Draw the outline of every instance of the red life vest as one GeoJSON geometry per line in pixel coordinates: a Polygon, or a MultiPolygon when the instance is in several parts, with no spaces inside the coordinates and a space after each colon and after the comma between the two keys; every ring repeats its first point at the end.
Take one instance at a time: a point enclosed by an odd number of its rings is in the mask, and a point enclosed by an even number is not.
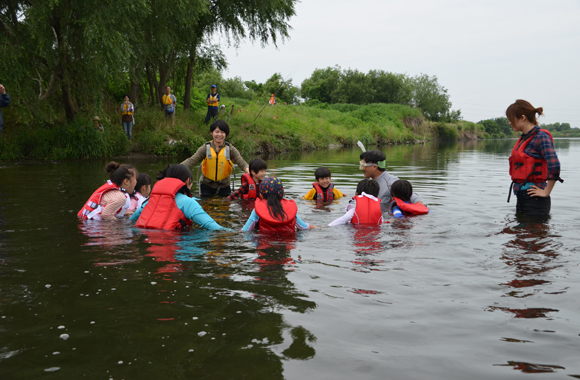
{"type": "Polygon", "coordinates": [[[116,213],[115,217],[120,217],[124,215],[126,210],[130,207],[130,199],[129,195],[125,193],[125,190],[108,180],[105,184],[100,187],[94,192],[86,203],[83,207],[77,214],[78,217],[83,220],[94,219],[99,220],[103,219],[100,216],[102,210],[101,201],[104,194],[109,191],[114,190],[118,190],[123,192],[127,198],[125,205],[120,208],[116,213]]]}
{"type": "Polygon", "coordinates": [[[355,197],[356,201],[355,213],[351,221],[352,224],[383,224],[383,218],[379,199],[373,199],[365,194],[355,197]]]}
{"type": "Polygon", "coordinates": [[[262,232],[295,232],[297,209],[296,203],[292,200],[282,199],[281,202],[282,207],[286,213],[287,217],[283,221],[273,218],[270,214],[267,205],[267,201],[259,198],[255,201],[255,210],[258,217],[260,218],[259,223],[259,230],[262,232]]]}
{"type": "Polygon", "coordinates": [[[164,178],[156,183],[150,195],[149,200],[143,209],[136,223],[136,227],[147,228],[153,228],[170,230],[177,229],[187,229],[193,222],[186,218],[182,211],[177,206],[175,200],[175,194],[186,184],[180,180],[175,178],[164,178]]]}
{"type": "Polygon", "coordinates": [[[334,194],[333,190],[334,188],[334,184],[332,183],[325,189],[327,190],[323,190],[318,183],[319,182],[313,182],[313,187],[316,191],[316,200],[319,201],[329,202],[334,200],[334,194]]]}
{"type": "Polygon", "coordinates": [[[429,209],[424,204],[418,203],[407,203],[398,198],[393,197],[393,202],[389,208],[391,211],[394,205],[398,206],[402,212],[406,214],[421,215],[429,213],[429,209]]]}
{"type": "Polygon", "coordinates": [[[552,135],[546,129],[539,129],[531,136],[524,141],[520,137],[512,150],[509,160],[509,173],[513,182],[520,183],[532,182],[533,183],[539,183],[546,182],[548,172],[546,160],[535,158],[523,152],[527,146],[535,137],[540,131],[547,133],[553,141],[552,135]]]}
{"type": "Polygon", "coordinates": [[[244,173],[242,176],[242,186],[244,183],[244,179],[246,184],[247,182],[248,184],[248,193],[242,195],[242,199],[250,200],[254,200],[258,197],[257,186],[258,186],[255,182],[251,174],[249,173],[244,173]]]}

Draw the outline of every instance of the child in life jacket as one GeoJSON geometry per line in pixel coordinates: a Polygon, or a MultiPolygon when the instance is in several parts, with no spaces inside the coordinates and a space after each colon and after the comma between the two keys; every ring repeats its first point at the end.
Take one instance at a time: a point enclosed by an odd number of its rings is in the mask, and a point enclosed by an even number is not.
{"type": "Polygon", "coordinates": [[[131,201],[131,206],[128,211],[133,212],[140,208],[145,200],[149,197],[151,191],[152,179],[148,174],[138,173],[137,180],[134,192],[130,195],[131,201]]]}
{"type": "Polygon", "coordinates": [[[226,199],[230,201],[238,199],[251,200],[258,198],[258,192],[259,186],[263,179],[265,178],[267,170],[267,163],[263,160],[259,158],[255,158],[249,162],[249,173],[244,173],[241,178],[241,184],[240,188],[228,196],[226,199]]]}
{"type": "Polygon", "coordinates": [[[331,173],[329,169],[325,167],[319,167],[315,172],[316,182],[313,183],[313,188],[302,198],[308,200],[315,200],[323,202],[331,202],[335,199],[341,198],[345,195],[333,186],[335,185],[331,181],[331,173]]]}
{"type": "Polygon", "coordinates": [[[157,181],[151,192],[148,200],[132,215],[131,220],[136,220],[136,227],[173,230],[178,229],[188,229],[194,221],[203,228],[211,230],[219,230],[226,229],[213,220],[203,209],[191,195],[190,190],[193,183],[193,176],[191,170],[183,164],[169,165],[157,175],[157,181]]]}
{"type": "Polygon", "coordinates": [[[266,177],[261,183],[259,187],[260,198],[256,199],[255,204],[255,208],[241,231],[248,231],[258,229],[262,232],[295,232],[296,228],[303,230],[310,229],[315,227],[301,220],[297,213],[297,208],[296,203],[292,200],[284,199],[284,189],[281,181],[275,177],[266,177]]]}
{"type": "Polygon", "coordinates": [[[124,218],[127,211],[130,207],[131,203],[129,194],[133,193],[137,180],[137,170],[131,166],[122,163],[122,165],[112,161],[107,164],[105,170],[109,175],[109,180],[94,192],[77,215],[81,220],[114,220],[124,218]]]}
{"type": "Polygon", "coordinates": [[[413,204],[410,200],[413,193],[413,189],[411,183],[405,180],[397,180],[392,184],[390,189],[393,199],[388,208],[390,214],[397,218],[401,218],[406,215],[420,215],[429,213],[429,209],[423,203],[417,203],[413,204]]]}
{"type": "Polygon", "coordinates": [[[335,226],[349,223],[358,224],[382,224],[384,220],[381,212],[380,201],[377,197],[380,187],[377,181],[370,179],[363,179],[358,183],[355,196],[346,207],[346,214],[330,223],[329,226],[335,226]]]}

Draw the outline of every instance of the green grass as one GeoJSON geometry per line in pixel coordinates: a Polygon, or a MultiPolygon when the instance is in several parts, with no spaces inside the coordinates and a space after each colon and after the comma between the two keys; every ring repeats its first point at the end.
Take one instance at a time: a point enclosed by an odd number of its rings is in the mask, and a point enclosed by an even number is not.
{"type": "MultiPolygon", "coordinates": [[[[419,109],[397,104],[374,104],[366,105],[338,104],[330,105],[322,103],[312,106],[289,106],[281,104],[272,107],[242,99],[223,98],[221,104],[227,105],[218,118],[226,119],[230,127],[229,141],[241,151],[252,153],[268,153],[304,150],[326,149],[331,145],[351,146],[360,140],[367,146],[415,142],[438,139],[449,140],[483,138],[483,129],[481,125],[462,121],[454,123],[436,123],[425,120],[419,109]],[[236,105],[231,115],[231,104],[236,105]]],[[[125,138],[116,106],[100,116],[106,131],[102,135],[91,126],[92,115],[78,118],[75,122],[68,125],[46,126],[24,126],[12,128],[0,138],[0,160],[33,159],[77,159],[100,158],[126,154],[132,150],[150,155],[169,156],[185,156],[193,154],[204,142],[210,140],[209,126],[204,124],[206,109],[184,111],[178,106],[175,116],[175,127],[171,122],[167,123],[160,108],[137,108],[132,145],[125,138]]]]}

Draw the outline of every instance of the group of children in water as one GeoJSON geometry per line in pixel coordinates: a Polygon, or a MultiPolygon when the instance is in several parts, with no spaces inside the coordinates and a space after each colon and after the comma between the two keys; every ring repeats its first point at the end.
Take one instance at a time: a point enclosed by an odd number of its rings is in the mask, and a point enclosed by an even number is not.
{"type": "MultiPolygon", "coordinates": [[[[95,191],[77,215],[84,220],[111,220],[128,217],[135,222],[137,227],[163,229],[188,229],[193,222],[206,229],[213,230],[225,229],[216,222],[203,209],[192,195],[190,190],[194,182],[193,175],[190,169],[182,164],[169,165],[156,176],[157,181],[152,188],[152,178],[148,174],[138,173],[133,166],[111,162],[104,168],[109,174],[109,180],[95,191]]],[[[297,206],[294,201],[284,198],[284,188],[281,180],[275,177],[266,177],[267,165],[262,159],[256,158],[249,162],[249,172],[242,175],[242,184],[239,189],[231,193],[226,199],[231,200],[242,199],[255,201],[254,208],[242,231],[258,229],[263,232],[293,232],[297,229],[309,229],[317,227],[304,222],[297,214],[297,206]]],[[[381,225],[384,221],[379,196],[380,185],[375,179],[363,179],[357,185],[356,194],[347,206],[345,215],[331,222],[329,227],[349,223],[381,225]]],[[[413,194],[412,185],[406,180],[396,180],[390,187],[392,198],[388,210],[391,215],[401,218],[405,213],[418,214],[427,213],[428,209],[423,205],[410,203],[413,194]]],[[[331,202],[345,195],[331,183],[331,172],[327,167],[316,169],[314,187],[302,198],[309,200],[315,199],[319,202],[331,202]]]]}

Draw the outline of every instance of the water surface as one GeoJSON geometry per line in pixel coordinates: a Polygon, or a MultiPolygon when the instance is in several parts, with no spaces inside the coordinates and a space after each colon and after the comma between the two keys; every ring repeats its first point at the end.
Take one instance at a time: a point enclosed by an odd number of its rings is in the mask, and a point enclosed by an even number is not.
{"type": "MultiPolygon", "coordinates": [[[[106,177],[104,161],[0,164],[0,378],[5,379],[219,379],[305,379],[522,379],[530,376],[553,379],[580,376],[580,329],[577,279],[580,275],[579,210],[576,194],[580,178],[575,166],[580,158],[580,139],[557,139],[555,145],[563,167],[564,184],[558,183],[553,191],[551,219],[543,223],[515,217],[515,199],[506,204],[509,182],[507,160],[514,140],[385,147],[388,171],[410,181],[433,212],[426,216],[393,220],[381,227],[340,226],[302,232],[291,238],[270,239],[257,233],[191,231],[186,233],[138,230],[129,223],[78,222],[76,212],[106,177]]],[[[299,198],[311,188],[317,166],[330,167],[336,187],[351,197],[362,175],[358,168],[358,149],[348,149],[288,155],[268,160],[269,174],[282,178],[288,197],[297,200],[301,219],[321,227],[343,214],[348,198],[323,206],[299,198]]],[[[209,199],[201,204],[220,223],[238,232],[252,210],[251,204],[209,199]]],[[[167,164],[167,160],[120,159],[153,176],[167,164]]]]}

